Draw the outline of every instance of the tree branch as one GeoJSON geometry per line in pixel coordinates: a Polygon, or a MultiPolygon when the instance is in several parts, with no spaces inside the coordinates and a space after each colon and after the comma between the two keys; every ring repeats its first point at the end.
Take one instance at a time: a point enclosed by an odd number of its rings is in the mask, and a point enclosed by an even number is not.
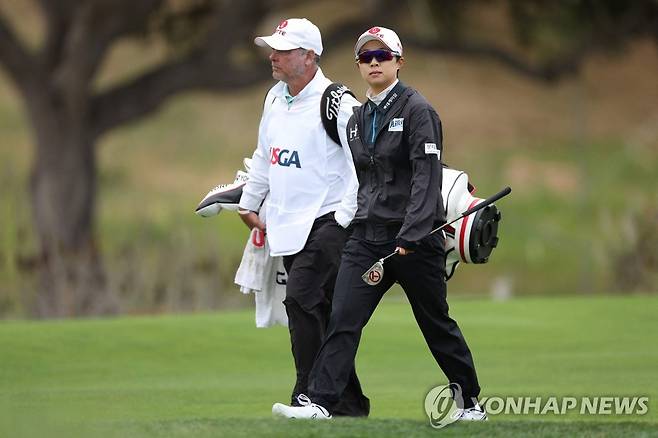
{"type": "Polygon", "coordinates": [[[92,99],[91,110],[92,135],[97,136],[125,123],[136,121],[158,109],[170,97],[180,92],[201,89],[216,91],[239,88],[253,84],[271,77],[271,72],[266,63],[238,68],[227,64],[220,68],[215,65],[215,60],[199,55],[194,55],[185,59],[169,63],[144,74],[132,81],[100,94],[92,99]]]}
{"type": "MultiPolygon", "coordinates": [[[[537,80],[548,82],[554,82],[567,76],[578,74],[586,57],[597,52],[610,53],[621,47],[629,40],[645,35],[656,37],[658,33],[658,4],[654,1],[640,1],[616,5],[612,2],[594,2],[587,7],[588,2],[565,2],[557,4],[538,1],[509,1],[509,13],[516,32],[516,40],[531,47],[534,53],[541,52],[542,38],[536,36],[547,28],[555,32],[568,31],[562,52],[540,62],[532,62],[520,55],[488,43],[466,41],[459,36],[467,32],[448,33],[445,37],[436,39],[422,39],[417,35],[402,35],[406,45],[440,52],[492,59],[516,72],[537,80]]],[[[466,27],[469,23],[463,22],[460,27],[466,27]]],[[[438,16],[438,11],[435,15],[435,22],[438,16]]]]}
{"type": "Polygon", "coordinates": [[[0,62],[5,68],[12,80],[24,94],[27,90],[28,84],[35,72],[34,63],[30,56],[7,23],[4,16],[0,13],[0,62]]]}
{"type": "Polygon", "coordinates": [[[584,46],[568,54],[564,54],[560,58],[538,64],[533,64],[519,56],[493,45],[458,41],[430,41],[419,39],[412,35],[403,35],[402,39],[406,45],[429,50],[452,54],[464,55],[477,58],[488,58],[494,60],[515,71],[531,78],[547,82],[553,82],[565,76],[577,74],[585,57],[590,48],[584,46]]]}
{"type": "Polygon", "coordinates": [[[39,0],[40,6],[45,16],[46,22],[46,35],[44,43],[39,53],[39,63],[41,67],[45,72],[50,73],[55,69],[61,58],[68,29],[75,5],[72,1],[66,1],[62,0],[54,2],[50,0],[39,0]]]}
{"type": "Polygon", "coordinates": [[[161,65],[133,80],[106,91],[93,98],[91,103],[92,135],[97,136],[122,124],[139,119],[157,110],[168,98],[177,93],[196,89],[219,90],[238,88],[254,84],[271,76],[271,71],[265,62],[254,62],[250,64],[237,66],[231,59],[232,51],[242,43],[248,44],[250,49],[253,29],[268,8],[267,2],[254,2],[249,4],[238,2],[226,2],[213,11],[213,20],[204,40],[199,43],[195,51],[183,57],[161,65]]]}
{"type": "Polygon", "coordinates": [[[348,42],[353,45],[356,41],[359,35],[372,26],[374,20],[363,18],[357,18],[352,20],[343,22],[328,30],[322,32],[322,37],[324,49],[323,55],[326,53],[330,53],[341,45],[348,42]]]}
{"type": "Polygon", "coordinates": [[[145,30],[147,21],[154,10],[160,6],[163,0],[141,0],[137,2],[130,0],[115,0],[104,2],[88,2],[78,6],[75,10],[64,45],[60,62],[56,74],[56,81],[59,86],[66,89],[68,95],[79,95],[86,98],[89,92],[88,88],[109,47],[114,40],[122,36],[145,30]]]}

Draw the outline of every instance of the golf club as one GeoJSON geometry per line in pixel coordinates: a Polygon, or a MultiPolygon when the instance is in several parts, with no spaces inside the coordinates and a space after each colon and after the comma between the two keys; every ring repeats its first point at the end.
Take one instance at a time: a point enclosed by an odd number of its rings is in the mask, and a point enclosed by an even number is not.
{"type": "MultiPolygon", "coordinates": [[[[508,186],[499,192],[484,200],[480,203],[465,211],[458,217],[429,232],[427,235],[428,236],[461,219],[474,213],[511,193],[511,188],[508,186]]],[[[371,266],[362,276],[364,282],[370,285],[376,285],[380,283],[383,277],[384,271],[383,261],[399,253],[397,247],[396,250],[390,254],[380,259],[371,266]]]]}

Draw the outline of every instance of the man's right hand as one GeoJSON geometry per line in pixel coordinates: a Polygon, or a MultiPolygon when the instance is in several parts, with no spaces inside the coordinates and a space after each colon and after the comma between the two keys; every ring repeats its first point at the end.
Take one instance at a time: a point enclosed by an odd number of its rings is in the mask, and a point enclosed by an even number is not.
{"type": "Polygon", "coordinates": [[[265,233],[265,225],[260,219],[257,213],[247,210],[242,210],[242,209],[238,211],[239,215],[243,222],[247,225],[250,230],[255,227],[265,233]]]}

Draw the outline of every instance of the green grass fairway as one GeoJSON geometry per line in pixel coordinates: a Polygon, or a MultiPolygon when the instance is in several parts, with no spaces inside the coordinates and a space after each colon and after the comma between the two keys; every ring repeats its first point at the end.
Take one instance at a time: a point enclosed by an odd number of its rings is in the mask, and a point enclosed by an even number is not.
{"type": "Polygon", "coordinates": [[[477,364],[483,396],[576,396],[649,396],[649,411],[644,415],[518,415],[493,415],[488,423],[454,425],[440,431],[430,428],[422,406],[427,390],[446,381],[428,352],[405,299],[393,296],[381,304],[364,334],[356,366],[372,406],[372,415],[368,420],[340,419],[324,424],[271,419],[271,403],[287,401],[293,381],[293,367],[286,328],[255,329],[252,310],[198,315],[139,317],[98,320],[0,323],[0,437],[101,436],[134,437],[279,436],[465,436],[658,436],[658,349],[657,296],[569,298],[530,298],[499,302],[483,300],[453,300],[451,311],[469,342],[477,364]]]}

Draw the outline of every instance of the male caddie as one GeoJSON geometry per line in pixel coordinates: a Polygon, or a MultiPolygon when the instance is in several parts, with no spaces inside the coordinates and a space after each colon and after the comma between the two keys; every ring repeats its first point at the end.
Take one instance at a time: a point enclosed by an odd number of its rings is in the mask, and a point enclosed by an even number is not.
{"type": "MultiPolygon", "coordinates": [[[[307,19],[292,18],[281,22],[272,35],[255,38],[255,44],[271,49],[270,58],[273,78],[280,81],[267,92],[259,128],[257,148],[253,155],[249,177],[240,201],[240,217],[250,229],[255,227],[265,232],[272,256],[284,256],[284,265],[288,274],[285,303],[297,376],[291,400],[293,406],[300,406],[299,396],[308,392],[308,377],[328,324],[335,281],[342,250],[348,236],[347,227],[355,214],[357,181],[345,133],[347,121],[352,113],[352,107],[360,105],[352,96],[344,95],[338,111],[338,131],[342,145],[332,140],[323,126],[320,113],[320,103],[324,92],[332,82],[324,76],[318,64],[323,48],[319,29],[307,19]],[[266,197],[266,224],[260,220],[257,213],[266,197]]],[[[354,369],[352,369],[347,387],[333,414],[366,417],[369,412],[369,401],[363,394],[354,369]]]]}

